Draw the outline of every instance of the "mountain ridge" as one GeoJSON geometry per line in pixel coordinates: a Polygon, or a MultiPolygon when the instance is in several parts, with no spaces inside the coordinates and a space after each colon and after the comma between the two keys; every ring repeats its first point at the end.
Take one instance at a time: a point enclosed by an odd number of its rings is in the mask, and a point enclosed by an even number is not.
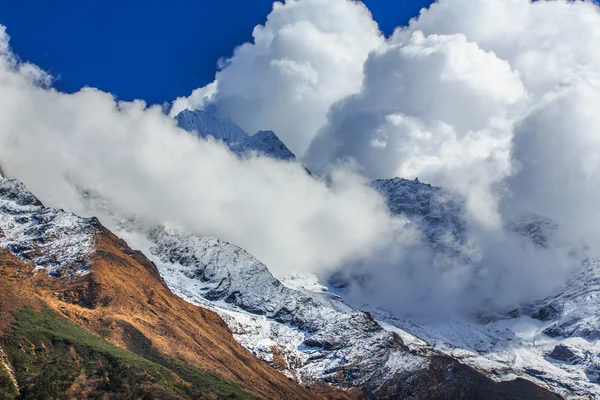
{"type": "MultiPolygon", "coordinates": [[[[67,340],[83,352],[93,349],[100,363],[109,362],[102,354],[111,354],[124,362],[135,354],[135,361],[151,381],[173,375],[167,386],[152,387],[162,393],[177,393],[185,398],[180,390],[190,388],[208,398],[240,392],[236,396],[258,396],[268,398],[322,398],[296,384],[254,357],[234,340],[230,331],[219,316],[211,311],[190,304],[171,293],[153,264],[141,253],[132,249],[94,219],[84,219],[59,210],[47,209],[19,182],[2,178],[0,182],[0,293],[0,335],[6,339],[0,345],[3,349],[12,348],[7,353],[11,362],[20,365],[31,357],[21,354],[22,342],[32,341],[63,361],[69,355],[55,346],[67,340]],[[92,247],[74,246],[77,250],[60,259],[58,253],[50,258],[54,243],[70,239],[67,225],[73,227],[74,236],[92,237],[92,247]],[[38,341],[35,325],[28,325],[30,320],[38,320],[50,326],[63,324],[74,336],[62,340],[56,331],[45,331],[38,341]],[[46,217],[50,214],[63,230],[57,234],[55,230],[29,226],[31,221],[46,217]],[[214,384],[208,387],[197,386],[201,375],[214,384]],[[131,334],[148,344],[144,349],[136,348],[141,340],[131,340],[131,334]],[[162,367],[147,367],[151,356],[162,367]],[[79,223],[90,227],[90,231],[78,232],[79,223]],[[24,330],[26,334],[19,339],[13,335],[24,330]],[[159,368],[159,375],[153,375],[154,368],[159,368]],[[90,345],[76,342],[81,338],[90,345]],[[70,220],[70,224],[60,224],[65,219],[70,220]],[[29,312],[23,307],[30,307],[33,311],[29,312]],[[125,355],[119,348],[130,352],[125,355]],[[66,317],[69,322],[59,322],[66,317]]],[[[27,384],[30,391],[43,385],[42,375],[31,376],[28,369],[15,369],[20,388],[27,384]]],[[[76,375],[64,384],[75,385],[76,375]]],[[[84,379],[92,386],[92,376],[84,379]]],[[[139,389],[143,391],[144,378],[139,389]]]]}
{"type": "Polygon", "coordinates": [[[273,131],[259,131],[253,135],[249,134],[220,112],[216,106],[212,105],[208,105],[203,110],[195,110],[185,109],[175,116],[178,126],[186,131],[194,133],[202,138],[211,137],[226,144],[232,152],[240,156],[246,156],[253,153],[261,154],[276,159],[284,161],[297,161],[296,157],[279,138],[273,131]]]}

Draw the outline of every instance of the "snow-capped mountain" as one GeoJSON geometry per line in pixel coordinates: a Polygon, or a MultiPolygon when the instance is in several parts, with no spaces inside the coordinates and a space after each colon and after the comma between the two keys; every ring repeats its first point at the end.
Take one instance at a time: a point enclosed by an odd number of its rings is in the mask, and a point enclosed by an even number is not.
{"type": "Polygon", "coordinates": [[[81,218],[65,211],[46,208],[25,187],[21,182],[0,177],[0,248],[5,248],[19,257],[33,262],[37,269],[46,271],[48,275],[56,277],[87,274],[89,270],[88,263],[88,257],[94,246],[94,237],[99,231],[99,225],[96,218],[81,218]]]}
{"type": "MultiPolygon", "coordinates": [[[[599,314],[593,302],[598,292],[597,264],[591,262],[569,286],[552,298],[487,324],[461,320],[437,325],[423,325],[377,309],[357,309],[317,282],[316,278],[298,275],[276,279],[264,264],[239,247],[213,238],[201,238],[172,229],[156,228],[148,232],[120,218],[124,236],[154,261],[161,275],[173,292],[190,302],[216,311],[231,329],[236,340],[254,354],[303,384],[322,382],[347,389],[359,388],[372,397],[385,398],[391,392],[400,393],[425,387],[427,379],[442,366],[457,369],[463,368],[459,362],[474,368],[465,370],[471,382],[480,379],[480,372],[496,380],[516,384],[514,379],[522,377],[570,398],[581,398],[583,394],[600,395],[598,388],[598,347],[595,330],[599,314]]],[[[89,256],[100,228],[96,218],[84,219],[63,211],[46,208],[16,180],[0,179],[0,246],[21,258],[32,261],[51,276],[80,276],[87,274],[89,256]]],[[[373,185],[384,194],[393,212],[404,214],[421,227],[426,237],[432,242],[460,241],[465,228],[461,218],[462,202],[453,199],[442,189],[411,180],[374,181],[373,185]]],[[[530,221],[519,226],[528,232],[541,233],[539,226],[530,221]]],[[[452,376],[436,377],[445,385],[457,384],[452,376]]],[[[99,202],[106,211],[111,205],[99,202]]]]}
{"type": "MultiPolygon", "coordinates": [[[[600,264],[593,260],[587,260],[562,289],[541,302],[497,316],[490,322],[473,321],[462,319],[439,324],[418,324],[381,310],[369,309],[376,319],[397,327],[423,340],[427,345],[454,357],[497,379],[510,379],[516,376],[524,377],[553,390],[568,398],[600,398],[600,360],[598,356],[600,349],[600,264]]],[[[396,178],[376,181],[372,184],[385,198],[392,213],[405,215],[416,224],[435,250],[447,253],[455,248],[452,244],[463,243],[466,229],[464,214],[464,203],[440,188],[414,181],[396,178]]],[[[548,218],[530,213],[508,222],[508,228],[539,246],[545,247],[555,239],[558,226],[548,218]]]]}
{"type": "Polygon", "coordinates": [[[526,308],[522,312],[539,320],[551,323],[545,328],[544,333],[552,337],[579,337],[591,341],[596,341],[600,339],[600,261],[590,259],[585,261],[581,269],[570,279],[565,287],[560,289],[556,294],[539,303],[526,308]]]}
{"type": "Polygon", "coordinates": [[[143,254],[132,249],[93,218],[82,218],[70,213],[46,207],[20,182],[0,177],[0,397],[8,399],[27,398],[146,398],[175,399],[224,398],[253,399],[260,398],[316,400],[322,397],[288,379],[256,358],[238,343],[217,314],[189,303],[169,291],[154,265],[143,254]]]}
{"type": "Polygon", "coordinates": [[[241,248],[214,238],[202,238],[157,228],[150,237],[154,243],[150,251],[164,279],[173,291],[189,301],[216,309],[232,329],[237,339],[255,354],[270,363],[280,362],[287,373],[302,382],[323,382],[350,387],[363,387],[373,392],[386,381],[399,380],[405,375],[428,367],[428,358],[408,352],[399,336],[385,330],[367,314],[347,306],[331,293],[296,290],[287,287],[270,273],[267,267],[241,248]]]}
{"type": "Polygon", "coordinates": [[[223,142],[235,153],[239,155],[244,155],[255,152],[280,160],[291,161],[296,160],[296,157],[277,136],[273,131],[260,131],[251,136],[228,118],[220,113],[216,106],[212,105],[208,105],[202,110],[192,110],[186,109],[179,113],[175,118],[179,127],[188,131],[193,132],[202,137],[206,137],[211,136],[223,142]]]}
{"type": "MultiPolygon", "coordinates": [[[[267,267],[241,248],[213,238],[203,238],[175,230],[159,227],[149,231],[126,218],[112,215],[121,230],[120,234],[154,261],[171,290],[188,301],[215,310],[228,325],[237,340],[254,354],[302,383],[322,382],[346,388],[361,388],[374,397],[384,397],[388,390],[399,392],[409,389],[401,383],[412,377],[428,376],[443,363],[458,365],[457,360],[475,368],[470,374],[482,373],[496,380],[510,383],[517,378],[525,378],[565,396],[575,398],[582,393],[594,393],[596,386],[578,375],[552,365],[545,358],[555,347],[532,347],[528,337],[523,338],[516,327],[523,321],[515,319],[500,326],[489,326],[467,321],[453,321],[448,324],[424,326],[377,309],[350,306],[343,299],[320,284],[315,277],[294,276],[277,279],[269,271],[267,267]],[[544,378],[532,373],[539,363],[547,363],[552,379],[544,378]],[[525,353],[533,365],[514,362],[525,353]]],[[[392,179],[373,182],[373,186],[384,195],[393,213],[406,215],[410,221],[418,226],[436,251],[453,251],[454,245],[463,241],[466,227],[463,216],[463,200],[454,198],[443,189],[421,183],[417,180],[392,179]]],[[[105,214],[111,209],[110,204],[94,201],[105,214]]],[[[518,226],[528,232],[539,231],[527,224],[518,226]]]]}
{"type": "Polygon", "coordinates": [[[403,215],[408,217],[410,223],[417,225],[423,236],[436,252],[457,253],[459,246],[464,245],[465,240],[466,226],[464,215],[465,204],[464,200],[439,187],[421,183],[418,179],[412,180],[396,178],[385,180],[377,180],[372,182],[372,186],[381,193],[386,201],[390,211],[394,215],[403,215]]]}
{"type": "MultiPolygon", "coordinates": [[[[457,359],[500,382],[522,377],[570,398],[577,398],[584,393],[600,393],[592,375],[585,372],[594,370],[595,357],[585,356],[586,363],[574,366],[551,357],[553,350],[574,345],[542,334],[544,324],[526,315],[512,317],[507,315],[489,324],[460,320],[438,325],[424,325],[363,305],[352,307],[312,277],[299,276],[275,278],[265,265],[237,246],[211,238],[201,238],[175,230],[157,228],[149,232],[117,216],[123,235],[154,261],[171,290],[192,303],[202,305],[219,313],[242,345],[292,378],[304,383],[323,382],[347,388],[360,387],[372,394],[382,394],[382,389],[405,390],[396,383],[431,370],[434,358],[446,355],[455,363],[457,359]],[[534,339],[523,331],[535,331],[534,339]]],[[[401,214],[418,227],[434,251],[459,256],[466,239],[467,224],[464,215],[464,201],[443,189],[413,180],[395,179],[373,181],[372,186],[384,196],[392,214],[401,214]]],[[[248,145],[252,138],[262,144],[261,133],[250,137],[213,107],[206,110],[181,112],[177,117],[180,126],[203,136],[212,135],[226,143],[235,153],[242,154],[257,147],[248,145]]],[[[556,228],[552,221],[533,215],[512,221],[512,229],[541,246],[545,245],[556,228]]],[[[277,153],[263,147],[261,152],[278,158],[277,153]]],[[[111,205],[103,204],[105,214],[111,205]]]]}
{"type": "MultiPolygon", "coordinates": [[[[487,369],[463,356],[468,343],[460,343],[458,355],[452,347],[448,329],[410,325],[378,310],[368,313],[351,306],[310,277],[296,275],[281,279],[275,278],[264,264],[239,247],[213,238],[203,238],[175,230],[159,227],[149,230],[113,214],[122,230],[121,235],[154,261],[160,274],[172,291],[189,302],[209,308],[217,312],[233,332],[235,339],[254,354],[284,372],[292,379],[307,385],[325,383],[348,390],[358,390],[370,398],[443,398],[461,393],[471,393],[471,398],[480,398],[490,393],[514,393],[516,398],[555,398],[552,394],[526,381],[513,380],[527,374],[513,373],[513,365],[503,365],[502,375],[493,368],[487,369]],[[443,338],[444,347],[436,344],[435,338],[443,338]],[[497,382],[485,376],[483,372],[502,381],[497,382]]],[[[97,246],[94,241],[101,229],[96,219],[81,218],[59,210],[47,209],[16,180],[1,179],[0,184],[1,246],[22,259],[32,261],[55,277],[85,276],[88,266],[87,261],[97,246]]],[[[107,210],[112,207],[107,202],[91,202],[107,210]]],[[[485,328],[473,326],[467,331],[472,333],[485,328]]],[[[555,389],[544,380],[537,380],[542,385],[555,389]]],[[[399,182],[404,185],[415,185],[419,182],[399,182]]],[[[483,361],[486,356],[473,351],[483,361]]],[[[436,209],[430,205],[427,210],[436,209]]]]}
{"type": "Polygon", "coordinates": [[[310,276],[293,275],[283,280],[276,279],[263,264],[241,248],[214,238],[202,238],[172,229],[156,228],[143,240],[133,239],[141,244],[146,239],[145,251],[155,263],[171,290],[190,302],[206,307],[218,312],[231,329],[236,339],[253,353],[301,383],[312,384],[322,382],[350,390],[359,388],[367,398],[444,398],[466,392],[477,398],[489,393],[508,391],[515,394],[516,398],[529,398],[535,394],[545,398],[557,398],[550,393],[525,381],[505,379],[506,382],[499,383],[445,355],[403,330],[386,323],[379,323],[369,314],[347,305],[342,299],[319,284],[310,276]]]}

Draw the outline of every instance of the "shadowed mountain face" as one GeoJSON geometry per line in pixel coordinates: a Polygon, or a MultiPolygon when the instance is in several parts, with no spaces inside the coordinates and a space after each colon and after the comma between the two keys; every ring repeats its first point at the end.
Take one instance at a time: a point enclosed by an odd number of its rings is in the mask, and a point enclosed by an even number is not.
{"type": "Polygon", "coordinates": [[[142,254],[133,250],[94,219],[84,219],[65,212],[46,208],[17,181],[0,178],[0,348],[0,385],[4,398],[135,398],[256,398],[307,399],[319,397],[294,383],[255,357],[235,341],[230,331],[217,314],[186,302],[170,292],[153,264],[142,254]]]}

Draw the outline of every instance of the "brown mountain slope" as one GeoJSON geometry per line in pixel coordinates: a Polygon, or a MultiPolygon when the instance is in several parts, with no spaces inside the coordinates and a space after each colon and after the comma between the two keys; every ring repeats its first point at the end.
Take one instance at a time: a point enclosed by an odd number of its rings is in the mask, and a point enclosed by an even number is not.
{"type": "MultiPolygon", "coordinates": [[[[131,250],[128,246],[98,223],[99,231],[95,239],[95,250],[91,256],[91,273],[78,277],[53,279],[43,272],[34,274],[32,265],[25,263],[8,252],[0,249],[0,336],[7,337],[20,328],[21,319],[42,318],[38,323],[52,325],[55,317],[42,314],[48,310],[55,311],[119,347],[159,364],[167,366],[181,376],[186,376],[185,366],[191,366],[203,371],[211,371],[227,380],[241,383],[246,390],[256,396],[272,399],[309,399],[322,397],[298,385],[253,356],[234,340],[229,330],[217,314],[189,304],[169,291],[152,263],[140,253],[131,250]],[[31,311],[23,313],[24,307],[31,311]]],[[[49,347],[42,341],[38,346],[49,347]]]]}

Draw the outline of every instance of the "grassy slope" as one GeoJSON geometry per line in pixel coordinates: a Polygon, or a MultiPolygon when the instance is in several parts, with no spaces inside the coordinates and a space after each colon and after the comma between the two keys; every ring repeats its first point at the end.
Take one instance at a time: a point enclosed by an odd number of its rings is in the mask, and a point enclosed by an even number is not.
{"type": "Polygon", "coordinates": [[[10,376],[8,372],[2,364],[0,364],[0,400],[4,400],[13,399],[17,397],[18,393],[13,383],[10,378],[10,376]]]}
{"type": "MultiPolygon", "coordinates": [[[[158,399],[214,399],[218,398],[249,399],[254,398],[242,389],[238,384],[222,380],[217,376],[159,355],[153,351],[150,340],[131,326],[131,336],[141,350],[141,355],[119,348],[50,310],[36,311],[28,307],[16,312],[12,331],[2,339],[1,344],[13,366],[21,390],[20,399],[91,398],[114,399],[129,398],[158,399]]],[[[5,372],[0,371],[0,399],[17,398],[5,372]]]]}

